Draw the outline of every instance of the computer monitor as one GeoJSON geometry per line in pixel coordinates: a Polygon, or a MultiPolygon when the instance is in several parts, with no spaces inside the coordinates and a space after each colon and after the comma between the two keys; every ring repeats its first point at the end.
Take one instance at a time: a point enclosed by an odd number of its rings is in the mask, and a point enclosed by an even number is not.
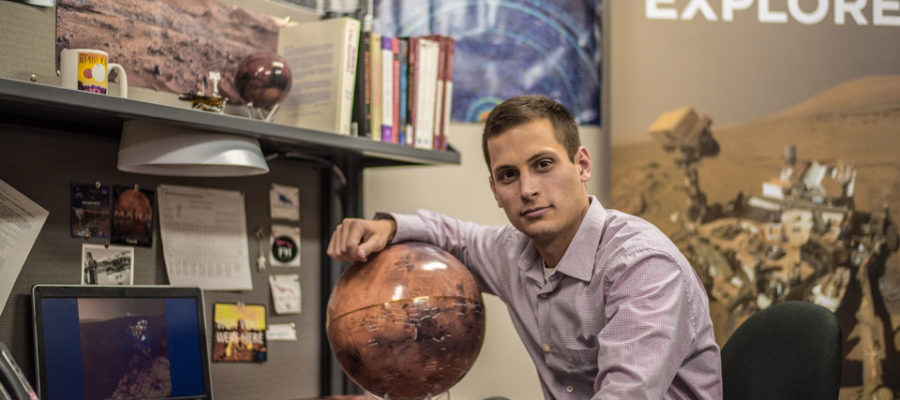
{"type": "Polygon", "coordinates": [[[41,400],[161,399],[210,399],[211,395],[202,292],[199,288],[180,288],[163,286],[75,286],[37,285],[32,290],[37,385],[41,400]]]}

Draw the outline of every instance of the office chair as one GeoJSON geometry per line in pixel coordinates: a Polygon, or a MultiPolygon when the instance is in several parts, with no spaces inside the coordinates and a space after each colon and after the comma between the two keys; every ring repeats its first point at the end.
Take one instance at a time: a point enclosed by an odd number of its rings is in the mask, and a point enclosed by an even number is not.
{"type": "Polygon", "coordinates": [[[837,399],[841,377],[842,355],[841,331],[835,314],[822,306],[807,302],[791,301],[774,305],[751,316],[735,331],[722,348],[722,364],[724,400],[789,399],[813,399],[818,400],[837,399]]]}

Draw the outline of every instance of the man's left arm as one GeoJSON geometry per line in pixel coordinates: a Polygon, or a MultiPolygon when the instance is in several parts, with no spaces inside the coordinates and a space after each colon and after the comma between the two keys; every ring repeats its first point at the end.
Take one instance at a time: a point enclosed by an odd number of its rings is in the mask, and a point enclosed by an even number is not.
{"type": "Polygon", "coordinates": [[[606,323],[597,336],[599,348],[598,361],[599,371],[594,384],[595,394],[592,399],[661,399],[671,385],[680,367],[689,353],[694,336],[692,302],[698,301],[688,288],[689,277],[674,258],[664,252],[647,250],[627,255],[627,261],[613,267],[606,278],[605,305],[606,323]]]}

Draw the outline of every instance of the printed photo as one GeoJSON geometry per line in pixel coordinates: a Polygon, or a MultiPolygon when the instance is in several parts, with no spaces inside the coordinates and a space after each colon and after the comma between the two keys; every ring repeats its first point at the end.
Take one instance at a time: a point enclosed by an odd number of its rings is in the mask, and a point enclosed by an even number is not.
{"type": "Polygon", "coordinates": [[[262,362],[267,360],[266,323],[266,305],[215,303],[214,307],[213,362],[262,362]]]}
{"type": "Polygon", "coordinates": [[[115,243],[151,247],[153,238],[154,202],[154,192],[151,190],[129,186],[114,185],[113,190],[114,195],[112,219],[112,234],[111,241],[115,243]]]}
{"type": "Polygon", "coordinates": [[[89,244],[82,244],[82,277],[81,284],[86,285],[133,285],[134,248],[123,246],[109,246],[89,244]]]}
{"type": "Polygon", "coordinates": [[[108,185],[83,184],[71,184],[71,236],[82,238],[110,238],[110,189],[108,185]]]}

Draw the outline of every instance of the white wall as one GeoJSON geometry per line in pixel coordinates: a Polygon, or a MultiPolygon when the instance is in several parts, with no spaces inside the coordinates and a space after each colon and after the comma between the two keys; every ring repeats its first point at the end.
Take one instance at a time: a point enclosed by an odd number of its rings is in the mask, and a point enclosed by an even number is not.
{"type": "MultiPolygon", "coordinates": [[[[365,216],[370,217],[377,211],[408,213],[424,208],[487,225],[503,225],[508,223],[504,213],[496,205],[489,188],[487,168],[483,160],[481,145],[481,124],[452,124],[448,140],[461,154],[461,165],[453,166],[399,167],[367,169],[364,176],[365,216]]],[[[479,358],[464,379],[451,390],[452,400],[476,400],[494,396],[503,396],[517,400],[543,399],[536,371],[513,326],[503,303],[495,296],[485,295],[487,321],[486,336],[479,358]]],[[[601,199],[606,198],[605,184],[609,164],[600,156],[606,153],[606,141],[598,127],[581,127],[582,142],[593,155],[594,173],[587,189],[601,199]]]]}

